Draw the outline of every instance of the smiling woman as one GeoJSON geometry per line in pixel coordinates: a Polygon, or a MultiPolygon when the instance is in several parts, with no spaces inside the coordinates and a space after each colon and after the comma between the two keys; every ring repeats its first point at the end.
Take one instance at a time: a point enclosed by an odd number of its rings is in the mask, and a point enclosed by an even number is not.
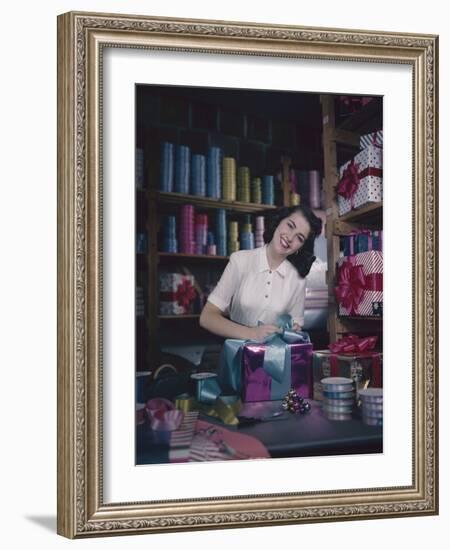
{"type": "Polygon", "coordinates": [[[219,282],[208,298],[200,317],[200,325],[211,332],[226,338],[242,338],[262,341],[265,337],[280,330],[275,321],[283,314],[291,314],[294,330],[301,330],[304,323],[305,280],[315,259],[313,252],[315,238],[321,234],[322,222],[308,207],[299,205],[288,208],[278,208],[268,221],[268,228],[264,234],[264,247],[248,250],[240,250],[232,254],[219,282]]]}

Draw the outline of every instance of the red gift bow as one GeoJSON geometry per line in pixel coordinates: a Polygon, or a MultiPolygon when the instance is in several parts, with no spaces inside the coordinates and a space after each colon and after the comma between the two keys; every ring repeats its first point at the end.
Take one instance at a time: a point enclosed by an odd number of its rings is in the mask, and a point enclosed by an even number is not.
{"type": "Polygon", "coordinates": [[[330,372],[331,376],[339,376],[338,358],[336,354],[356,354],[372,358],[371,383],[371,387],[381,387],[381,354],[372,350],[377,343],[378,336],[359,337],[351,334],[333,343],[328,346],[332,354],[330,357],[330,372]]]}
{"type": "Polygon", "coordinates": [[[366,288],[366,281],[362,265],[355,265],[350,261],[345,261],[340,267],[338,273],[338,285],[335,289],[335,295],[338,302],[340,304],[351,313],[356,313],[358,306],[361,302],[366,288]]]}
{"type": "Polygon", "coordinates": [[[366,352],[374,349],[377,342],[378,336],[359,337],[355,335],[350,334],[329,345],[330,350],[334,353],[357,353],[366,352]]]}
{"type": "Polygon", "coordinates": [[[194,288],[191,283],[188,279],[184,279],[178,286],[175,295],[175,299],[177,303],[187,309],[190,303],[195,297],[195,292],[194,288]]]}
{"type": "Polygon", "coordinates": [[[358,188],[360,181],[359,171],[359,167],[357,163],[352,159],[344,170],[342,177],[339,182],[337,186],[337,193],[347,199],[352,199],[358,188]]]}

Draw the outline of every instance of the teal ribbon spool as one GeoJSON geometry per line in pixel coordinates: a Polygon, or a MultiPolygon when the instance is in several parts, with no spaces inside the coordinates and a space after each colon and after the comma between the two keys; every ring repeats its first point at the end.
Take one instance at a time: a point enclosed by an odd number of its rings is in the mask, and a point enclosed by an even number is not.
{"type": "MultiPolygon", "coordinates": [[[[272,379],[271,394],[276,395],[285,394],[290,389],[291,375],[291,352],[290,345],[296,343],[310,343],[309,333],[293,331],[292,317],[288,314],[284,314],[278,317],[276,324],[281,331],[270,335],[261,342],[255,340],[227,339],[224,344],[222,351],[219,370],[219,380],[220,386],[226,389],[227,393],[231,391],[240,394],[242,389],[241,378],[242,351],[245,344],[262,344],[266,346],[264,357],[263,369],[272,379]]],[[[264,324],[258,321],[258,325],[264,324]]]]}

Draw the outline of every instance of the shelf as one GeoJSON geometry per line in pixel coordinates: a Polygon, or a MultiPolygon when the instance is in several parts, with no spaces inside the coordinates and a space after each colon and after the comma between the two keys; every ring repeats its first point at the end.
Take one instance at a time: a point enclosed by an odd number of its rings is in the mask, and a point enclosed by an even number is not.
{"type": "Polygon", "coordinates": [[[191,204],[198,207],[215,208],[213,209],[223,208],[242,212],[251,213],[263,212],[267,210],[272,210],[277,208],[276,206],[272,205],[248,203],[236,201],[228,201],[220,199],[215,199],[201,196],[177,193],[173,192],[166,192],[153,190],[149,192],[155,199],[161,203],[174,204],[191,204]]]}
{"type": "Polygon", "coordinates": [[[199,318],[201,314],[185,314],[183,315],[160,315],[157,317],[161,320],[172,320],[177,319],[175,320],[188,319],[192,319],[199,318]]]}
{"type": "Polygon", "coordinates": [[[361,110],[350,115],[344,120],[338,124],[336,124],[336,129],[349,131],[364,134],[382,127],[382,98],[375,97],[374,99],[364,106],[361,110]]]}
{"type": "Polygon", "coordinates": [[[351,322],[367,321],[376,322],[382,322],[383,319],[382,316],[339,316],[338,319],[342,322],[350,321],[351,322]]]}
{"type": "Polygon", "coordinates": [[[158,256],[162,259],[172,260],[183,259],[195,260],[206,261],[219,261],[221,262],[230,260],[228,256],[208,255],[204,254],[204,255],[191,254],[179,253],[174,253],[158,252],[158,256]]]}
{"type": "Polygon", "coordinates": [[[344,215],[339,217],[336,221],[347,222],[354,222],[358,223],[382,225],[383,211],[383,206],[381,202],[371,203],[360,208],[351,211],[344,215]]]}

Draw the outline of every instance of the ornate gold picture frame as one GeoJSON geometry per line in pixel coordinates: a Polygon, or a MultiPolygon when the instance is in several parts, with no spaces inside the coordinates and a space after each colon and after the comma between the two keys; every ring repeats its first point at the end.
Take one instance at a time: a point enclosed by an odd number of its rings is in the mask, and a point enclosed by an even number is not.
{"type": "MultiPolygon", "coordinates": [[[[438,36],[248,23],[70,12],[58,17],[58,533],[70,538],[215,528],[243,527],[438,514],[438,349],[437,345],[438,163],[438,36]],[[402,65],[411,68],[412,86],[411,192],[403,197],[411,205],[412,219],[403,220],[405,235],[412,243],[412,310],[407,318],[411,319],[412,347],[403,351],[412,364],[411,380],[412,414],[404,429],[411,430],[410,482],[406,485],[346,487],[292,492],[283,489],[267,491],[261,482],[261,492],[249,494],[220,494],[203,497],[155,498],[149,485],[148,498],[113,502],[105,500],[104,462],[108,460],[103,443],[105,389],[103,383],[105,373],[103,329],[104,325],[103,200],[104,179],[103,130],[104,54],[107,49],[174,52],[193,52],[201,56],[244,56],[248,58],[270,58],[273,62],[294,59],[338,63],[402,65]]],[[[130,426],[130,447],[134,442],[130,426]]]]}

